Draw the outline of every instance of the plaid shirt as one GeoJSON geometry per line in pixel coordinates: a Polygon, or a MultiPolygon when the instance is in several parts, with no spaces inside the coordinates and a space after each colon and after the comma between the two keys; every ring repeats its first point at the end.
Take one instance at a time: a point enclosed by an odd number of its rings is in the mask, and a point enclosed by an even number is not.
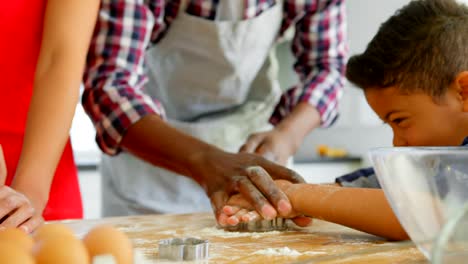
{"type": "MultiPolygon", "coordinates": [[[[97,133],[96,140],[101,149],[107,154],[114,155],[120,151],[119,144],[127,129],[144,116],[150,114],[157,114],[164,117],[163,107],[158,101],[145,94],[142,89],[146,81],[144,61],[144,52],[151,45],[157,44],[169,28],[172,20],[176,18],[181,0],[102,0],[97,24],[88,55],[84,81],[85,89],[82,99],[83,106],[95,125],[97,133]]],[[[278,39],[293,24],[296,30],[292,45],[292,51],[296,58],[295,68],[301,82],[285,92],[271,117],[270,122],[275,124],[290,113],[294,106],[301,102],[306,102],[316,107],[320,114],[322,126],[330,126],[337,117],[337,102],[342,93],[347,50],[344,0],[284,0],[284,17],[278,39]]],[[[218,0],[191,0],[187,7],[186,12],[192,15],[211,20],[215,19],[218,0]]],[[[245,20],[256,17],[274,5],[277,0],[243,0],[245,8],[243,14],[245,20]]]]}
{"type": "MultiPolygon", "coordinates": [[[[335,182],[345,187],[373,188],[381,188],[374,170],[371,166],[368,168],[360,169],[351,173],[344,175],[340,177],[336,178],[335,182]]],[[[464,147],[468,147],[468,137],[466,137],[460,146],[464,147]]]]}

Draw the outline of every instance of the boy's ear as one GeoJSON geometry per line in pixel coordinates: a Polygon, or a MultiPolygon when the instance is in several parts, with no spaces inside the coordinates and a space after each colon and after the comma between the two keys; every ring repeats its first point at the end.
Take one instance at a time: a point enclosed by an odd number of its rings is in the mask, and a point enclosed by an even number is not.
{"type": "Polygon", "coordinates": [[[460,96],[462,98],[463,104],[463,110],[466,112],[468,112],[468,71],[463,71],[458,74],[456,78],[456,86],[460,96]]]}

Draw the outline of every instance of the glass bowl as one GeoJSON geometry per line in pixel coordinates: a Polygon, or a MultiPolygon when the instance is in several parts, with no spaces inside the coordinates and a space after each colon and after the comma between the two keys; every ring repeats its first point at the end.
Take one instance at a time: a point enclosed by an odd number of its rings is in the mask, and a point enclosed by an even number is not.
{"type": "Polygon", "coordinates": [[[468,148],[460,147],[397,147],[395,148],[378,148],[370,150],[370,157],[380,184],[392,208],[403,227],[411,239],[428,259],[433,259],[433,253],[440,257],[441,252],[447,252],[450,247],[447,243],[454,239],[439,239],[441,234],[447,236],[457,229],[457,250],[467,260],[468,247],[459,246],[468,240],[468,226],[460,220],[468,200],[468,148]]]}

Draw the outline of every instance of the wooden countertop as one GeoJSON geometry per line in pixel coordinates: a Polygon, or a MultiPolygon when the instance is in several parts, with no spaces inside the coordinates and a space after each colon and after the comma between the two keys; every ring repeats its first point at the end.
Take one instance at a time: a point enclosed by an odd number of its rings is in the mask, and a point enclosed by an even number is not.
{"type": "Polygon", "coordinates": [[[315,220],[313,225],[307,228],[293,228],[289,231],[281,232],[277,231],[262,233],[232,233],[216,229],[212,214],[208,213],[200,214],[172,215],[157,215],[135,216],[76,221],[62,221],[73,229],[78,236],[82,236],[95,225],[104,224],[111,224],[123,231],[131,238],[135,248],[139,249],[150,259],[158,263],[158,240],[176,237],[199,237],[210,241],[210,263],[412,263],[429,263],[411,242],[388,242],[377,237],[338,225],[323,221],[315,220]],[[296,251],[294,256],[281,254],[289,249],[296,251]],[[265,255],[268,248],[279,255],[265,255]]]}

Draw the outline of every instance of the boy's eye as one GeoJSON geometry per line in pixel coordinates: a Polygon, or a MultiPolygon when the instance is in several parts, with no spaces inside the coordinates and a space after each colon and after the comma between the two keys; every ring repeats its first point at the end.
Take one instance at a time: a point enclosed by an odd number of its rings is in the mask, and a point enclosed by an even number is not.
{"type": "Polygon", "coordinates": [[[401,124],[405,119],[406,121],[406,118],[395,118],[397,119],[393,119],[391,122],[397,125],[401,124]]]}

